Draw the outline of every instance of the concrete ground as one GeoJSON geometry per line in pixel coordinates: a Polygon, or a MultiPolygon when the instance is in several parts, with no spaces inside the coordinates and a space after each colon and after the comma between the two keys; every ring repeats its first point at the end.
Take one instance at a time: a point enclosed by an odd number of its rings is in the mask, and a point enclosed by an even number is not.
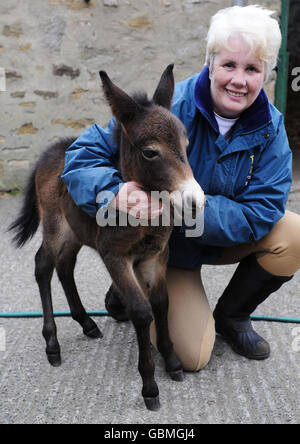
{"type": "MultiPolygon", "coordinates": [[[[145,424],[261,423],[294,424],[300,421],[299,403],[300,326],[273,322],[255,322],[255,328],[270,342],[272,349],[271,357],[264,361],[251,361],[234,353],[221,338],[217,337],[211,360],[205,369],[197,373],[186,373],[185,381],[180,383],[173,382],[165,373],[161,357],[155,353],[156,379],[160,389],[161,409],[157,412],[147,411],[140,394],[141,385],[137,367],[137,345],[133,328],[130,323],[117,323],[110,317],[95,318],[103,334],[103,339],[91,340],[83,335],[80,327],[70,318],[57,318],[58,336],[62,351],[62,367],[50,368],[44,353],[45,344],[41,334],[42,319],[0,319],[0,424],[60,424],[64,423],[145,424]]],[[[1,254],[0,269],[0,311],[41,311],[41,306],[34,278],[34,255],[40,244],[40,233],[21,250],[14,249],[10,243],[11,235],[4,232],[16,215],[21,202],[21,197],[4,197],[0,200],[1,254]]],[[[95,251],[83,248],[79,255],[76,273],[77,284],[85,307],[90,310],[104,309],[104,295],[110,284],[110,278],[95,251]]],[[[300,317],[299,301],[300,273],[260,306],[256,313],[266,315],[300,317]]],[[[212,309],[232,274],[236,266],[204,266],[203,279],[212,309]]],[[[69,310],[56,275],[53,281],[53,297],[55,310],[69,310]]],[[[289,198],[288,208],[300,213],[300,183],[298,175],[289,198]]]]}

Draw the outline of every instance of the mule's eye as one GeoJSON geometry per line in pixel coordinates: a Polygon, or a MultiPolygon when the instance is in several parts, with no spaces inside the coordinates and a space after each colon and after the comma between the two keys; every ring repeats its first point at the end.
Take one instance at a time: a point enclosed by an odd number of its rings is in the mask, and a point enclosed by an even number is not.
{"type": "Polygon", "coordinates": [[[159,154],[157,150],[150,148],[145,148],[147,149],[143,149],[142,152],[143,157],[148,160],[151,160],[158,157],[159,154]]]}

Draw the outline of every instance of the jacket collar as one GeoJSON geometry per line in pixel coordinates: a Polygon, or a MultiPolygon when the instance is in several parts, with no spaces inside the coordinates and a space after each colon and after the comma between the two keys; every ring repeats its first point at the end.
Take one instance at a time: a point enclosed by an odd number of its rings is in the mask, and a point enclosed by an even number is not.
{"type": "MultiPolygon", "coordinates": [[[[239,133],[247,133],[259,128],[260,128],[268,123],[272,120],[268,98],[263,88],[261,90],[258,96],[251,106],[244,111],[237,123],[237,127],[239,133]]],[[[209,69],[206,65],[199,75],[195,85],[194,96],[196,106],[201,113],[205,116],[216,131],[219,132],[218,125],[214,115],[212,101],[210,91],[209,69]]]]}

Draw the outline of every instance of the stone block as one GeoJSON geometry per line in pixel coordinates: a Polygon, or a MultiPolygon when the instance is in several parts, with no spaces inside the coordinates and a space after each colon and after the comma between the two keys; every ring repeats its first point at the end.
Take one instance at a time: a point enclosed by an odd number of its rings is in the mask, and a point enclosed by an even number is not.
{"type": "Polygon", "coordinates": [[[34,125],[30,122],[31,123],[26,123],[21,126],[18,130],[17,133],[20,134],[36,134],[38,131],[38,129],[34,127],[34,125]]]}

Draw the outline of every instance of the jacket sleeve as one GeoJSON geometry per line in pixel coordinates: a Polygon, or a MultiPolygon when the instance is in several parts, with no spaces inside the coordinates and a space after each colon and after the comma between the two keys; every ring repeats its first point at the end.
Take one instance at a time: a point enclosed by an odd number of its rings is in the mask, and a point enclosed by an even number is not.
{"type": "MultiPolygon", "coordinates": [[[[65,168],[61,177],[66,185],[69,192],[77,206],[78,206],[92,217],[96,216],[97,211],[101,206],[101,203],[96,203],[97,194],[101,191],[108,191],[112,192],[111,196],[115,195],[119,189],[119,185],[123,183],[121,175],[116,166],[117,150],[117,145],[113,136],[115,121],[112,118],[107,128],[103,129],[96,124],[91,127],[83,134],[67,149],[65,157],[65,168]]],[[[104,202],[102,204],[107,204],[110,202],[104,202]]]]}
{"type": "Polygon", "coordinates": [[[292,181],[292,156],[283,122],[282,116],[274,138],[264,149],[257,167],[253,172],[252,179],[242,192],[231,199],[222,195],[206,195],[207,201],[204,214],[204,234],[196,240],[201,244],[212,245],[223,247],[244,243],[250,243],[258,240],[268,233],[279,219],[284,215],[286,203],[292,181]]]}

